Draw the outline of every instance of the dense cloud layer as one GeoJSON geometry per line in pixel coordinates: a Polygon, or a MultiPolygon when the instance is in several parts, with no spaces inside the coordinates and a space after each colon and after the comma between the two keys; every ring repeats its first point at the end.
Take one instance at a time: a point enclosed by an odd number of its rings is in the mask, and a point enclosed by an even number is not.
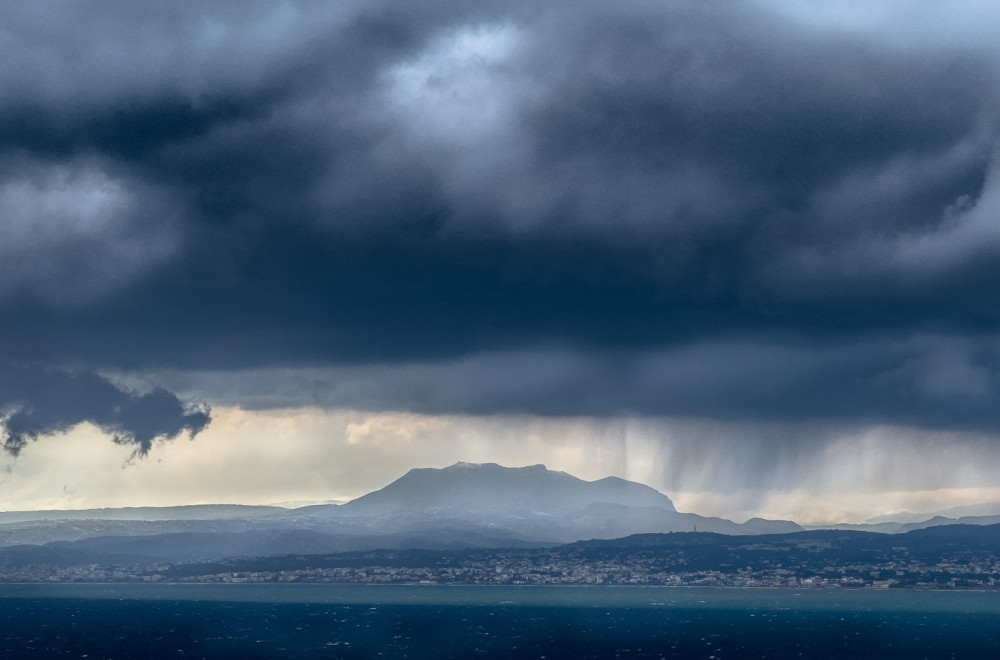
{"type": "Polygon", "coordinates": [[[0,64],[0,211],[3,215],[0,350],[8,359],[131,372],[203,372],[248,392],[274,387],[245,381],[249,369],[265,380],[276,369],[326,369],[293,403],[453,412],[523,411],[550,414],[678,414],[747,419],[860,419],[942,427],[997,428],[1000,387],[1000,173],[996,165],[999,57],[981,29],[999,16],[918,18],[906,5],[836,5],[817,18],[790,4],[445,2],[371,3],[50,3],[4,6],[0,64]]]}
{"type": "Polygon", "coordinates": [[[147,392],[135,392],[122,389],[106,379],[92,374],[7,366],[0,370],[0,434],[3,449],[16,456],[31,441],[42,435],[64,432],[80,423],[89,422],[112,436],[116,443],[134,446],[136,455],[145,455],[156,439],[171,439],[186,431],[193,437],[207,426],[211,418],[208,407],[184,405],[176,396],[159,387],[147,392]]]}

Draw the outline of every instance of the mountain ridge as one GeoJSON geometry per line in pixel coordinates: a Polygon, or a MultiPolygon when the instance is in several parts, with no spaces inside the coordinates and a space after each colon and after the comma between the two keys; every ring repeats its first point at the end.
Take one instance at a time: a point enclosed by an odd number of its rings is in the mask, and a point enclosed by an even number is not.
{"type": "Polygon", "coordinates": [[[666,495],[647,485],[614,477],[607,477],[593,481],[586,481],[564,472],[549,470],[542,464],[508,468],[495,463],[473,463],[459,462],[444,468],[414,468],[386,486],[342,505],[344,513],[385,513],[389,511],[400,511],[454,508],[457,501],[468,510],[486,513],[510,509],[512,504],[553,515],[575,511],[597,501],[634,506],[654,506],[675,512],[674,504],[666,495]]]}
{"type": "Polygon", "coordinates": [[[300,530],[354,539],[367,538],[369,547],[380,547],[377,539],[408,538],[424,546],[434,543],[434,535],[448,529],[456,542],[473,546],[506,538],[512,544],[562,543],[593,538],[614,538],[636,533],[702,530],[730,534],[782,533],[802,529],[791,521],[752,520],[742,523],[677,511],[669,497],[650,486],[613,476],[589,481],[538,464],[511,468],[494,463],[458,463],[442,468],[414,468],[385,486],[344,504],[321,504],[292,509],[230,505],[198,505],[160,508],[142,507],[115,509],[0,514],[0,545],[41,544],[52,541],[75,541],[104,536],[141,536],[164,533],[208,533],[233,534],[254,531],[273,533],[300,530]]]}
{"type": "Polygon", "coordinates": [[[414,468],[386,486],[338,507],[306,507],[295,511],[303,523],[318,529],[333,522],[389,531],[399,531],[416,525],[443,524],[473,524],[504,531],[531,542],[566,542],[590,538],[611,538],[644,532],[690,531],[695,528],[729,534],[748,534],[790,532],[803,529],[794,522],[753,519],[744,523],[677,511],[669,497],[650,486],[612,476],[589,482],[564,472],[550,470],[541,464],[509,468],[495,463],[458,463],[442,468],[414,468]]]}
{"type": "Polygon", "coordinates": [[[496,463],[458,462],[443,468],[415,467],[387,485],[346,503],[315,503],[291,509],[277,505],[209,504],[25,511],[0,511],[0,545],[9,545],[21,539],[32,543],[95,536],[106,532],[142,535],[164,531],[164,523],[173,531],[217,528],[229,532],[257,527],[290,529],[303,528],[337,534],[388,534],[444,526],[499,530],[532,542],[563,542],[636,533],[703,530],[727,534],[785,533],[803,529],[838,529],[896,534],[940,525],[961,524],[987,525],[1000,522],[999,515],[962,515],[997,511],[999,503],[957,506],[930,514],[903,512],[875,517],[864,522],[798,526],[795,522],[750,518],[742,523],[677,511],[669,497],[650,486],[611,475],[588,482],[564,471],[550,470],[542,463],[510,468],[496,463]]]}
{"type": "MultiPolygon", "coordinates": [[[[224,559],[228,557],[396,549],[540,547],[670,533],[697,533],[692,539],[721,535],[748,538],[790,534],[805,531],[794,522],[752,518],[742,523],[677,511],[669,497],[650,486],[613,476],[589,481],[538,464],[511,468],[494,463],[458,463],[442,468],[415,468],[381,488],[342,505],[322,504],[295,509],[236,505],[204,505],[63,511],[0,513],[0,541],[2,562],[24,563],[36,558],[118,558],[139,557],[184,560],[224,559]],[[31,521],[16,520],[26,515],[39,517],[31,521]]],[[[893,523],[892,531],[909,532],[913,524],[893,523]]],[[[836,533],[849,535],[877,531],[870,528],[836,533]]]]}

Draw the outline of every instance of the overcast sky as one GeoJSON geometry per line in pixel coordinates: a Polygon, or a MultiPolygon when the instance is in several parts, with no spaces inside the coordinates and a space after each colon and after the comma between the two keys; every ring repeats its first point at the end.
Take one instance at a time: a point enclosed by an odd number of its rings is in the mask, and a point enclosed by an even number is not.
{"type": "Polygon", "coordinates": [[[612,473],[646,481],[702,513],[847,516],[1000,497],[1000,480],[983,467],[1000,460],[1000,122],[1000,8],[988,1],[914,7],[908,2],[517,2],[37,2],[0,5],[0,414],[7,471],[0,480],[0,508],[351,497],[383,485],[410,467],[473,460],[545,464],[593,479],[612,473]]]}

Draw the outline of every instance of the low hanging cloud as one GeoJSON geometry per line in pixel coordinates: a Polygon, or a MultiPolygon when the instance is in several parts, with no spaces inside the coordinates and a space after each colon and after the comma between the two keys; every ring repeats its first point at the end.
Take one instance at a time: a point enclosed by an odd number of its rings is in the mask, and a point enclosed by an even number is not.
{"type": "Polygon", "coordinates": [[[169,391],[158,387],[143,393],[123,389],[101,376],[93,373],[18,367],[1,367],[0,372],[0,431],[3,449],[15,457],[31,442],[42,436],[66,431],[81,423],[91,423],[110,435],[117,444],[133,446],[136,455],[145,456],[156,439],[172,439],[186,431],[193,437],[205,428],[212,420],[208,406],[186,404],[169,391]]]}
{"type": "Polygon", "coordinates": [[[775,342],[738,342],[706,341],[668,350],[596,353],[553,348],[477,355],[451,361],[426,361],[386,366],[362,364],[349,366],[231,371],[162,371],[154,378],[171,389],[230,406],[261,410],[308,405],[329,409],[386,410],[442,415],[535,415],[563,417],[578,415],[609,417],[680,417],[761,423],[778,420],[796,424],[835,420],[841,423],[912,426],[921,428],[988,431],[1000,427],[1000,338],[923,335],[900,341],[882,337],[838,345],[792,345],[775,342]]]}

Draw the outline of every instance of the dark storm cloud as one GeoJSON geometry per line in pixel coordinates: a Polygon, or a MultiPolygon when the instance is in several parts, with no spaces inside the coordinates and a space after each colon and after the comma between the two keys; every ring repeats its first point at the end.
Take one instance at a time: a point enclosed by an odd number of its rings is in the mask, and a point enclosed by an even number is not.
{"type": "Polygon", "coordinates": [[[647,351],[579,352],[552,349],[481,354],[452,361],[265,371],[163,372],[157,378],[179,390],[199,394],[214,393],[220,403],[262,409],[304,404],[335,408],[410,410],[435,413],[579,415],[581,410],[596,416],[664,415],[732,421],[748,420],[814,423],[833,418],[849,424],[876,424],[886,422],[940,429],[969,429],[1000,425],[1000,415],[995,404],[1000,394],[1000,342],[939,336],[917,336],[901,340],[872,339],[841,346],[710,341],[647,351]]]}
{"type": "Polygon", "coordinates": [[[931,40],[906,14],[883,26],[887,34],[803,23],[774,4],[712,5],[701,3],[359,3],[62,4],[5,7],[0,80],[0,207],[6,216],[0,342],[8,358],[106,369],[227,372],[312,367],[365,375],[355,389],[343,384],[323,405],[388,406],[440,412],[489,412],[695,414],[711,417],[881,419],[903,423],[995,427],[996,356],[991,347],[1000,315],[1000,185],[995,168],[998,57],[944,21],[931,40]]]}
{"type": "Polygon", "coordinates": [[[112,436],[117,444],[134,445],[136,454],[145,455],[156,439],[171,439],[186,431],[194,436],[207,426],[211,418],[208,407],[186,406],[174,395],[161,388],[142,393],[123,390],[100,376],[88,373],[5,366],[0,371],[0,429],[5,450],[15,456],[31,441],[42,435],[64,432],[80,423],[89,422],[112,436]]]}

